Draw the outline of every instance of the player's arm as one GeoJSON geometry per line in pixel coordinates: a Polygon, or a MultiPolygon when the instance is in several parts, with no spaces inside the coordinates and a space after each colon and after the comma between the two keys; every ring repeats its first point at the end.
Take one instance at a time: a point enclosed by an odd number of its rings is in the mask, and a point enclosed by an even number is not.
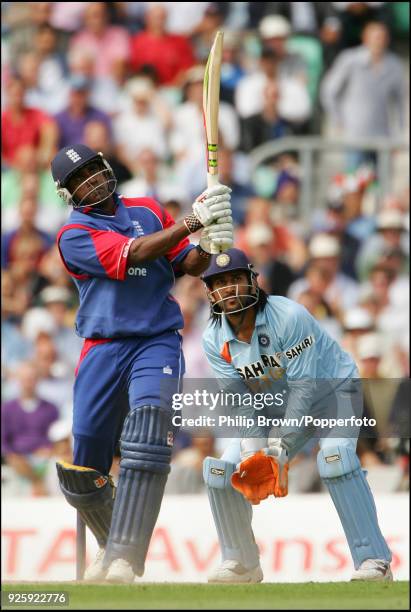
{"type": "Polygon", "coordinates": [[[215,245],[232,243],[232,223],[230,197],[230,188],[222,185],[218,185],[202,193],[193,204],[193,212],[177,223],[168,223],[168,227],[152,234],[134,239],[130,245],[128,253],[128,265],[140,265],[171,253],[189,235],[202,229],[199,248],[190,250],[180,263],[181,271],[195,276],[201,274],[209,265],[209,256],[212,241],[215,245]]]}
{"type": "MultiPolygon", "coordinates": [[[[322,332],[316,321],[304,307],[296,303],[290,301],[290,305],[287,318],[284,322],[283,329],[279,332],[283,354],[287,368],[287,381],[289,389],[285,419],[296,419],[300,422],[303,416],[307,415],[312,405],[317,386],[317,369],[319,360],[325,357],[318,354],[318,344],[319,336],[322,332]]],[[[294,438],[301,434],[301,426],[290,426],[281,428],[282,447],[288,448],[292,446],[294,438]]]]}
{"type": "MultiPolygon", "coordinates": [[[[226,352],[217,349],[209,338],[205,337],[203,340],[203,348],[207,359],[217,379],[219,386],[223,389],[226,394],[234,394],[238,397],[250,396],[252,392],[242,379],[239,373],[232,364],[227,361],[227,356],[223,357],[221,354],[226,352]]],[[[232,416],[239,416],[244,417],[237,428],[239,435],[243,440],[245,448],[256,450],[267,446],[267,438],[263,429],[258,426],[256,417],[257,413],[249,401],[241,401],[232,406],[232,416]],[[248,421],[253,423],[251,426],[242,425],[248,421]]]]}

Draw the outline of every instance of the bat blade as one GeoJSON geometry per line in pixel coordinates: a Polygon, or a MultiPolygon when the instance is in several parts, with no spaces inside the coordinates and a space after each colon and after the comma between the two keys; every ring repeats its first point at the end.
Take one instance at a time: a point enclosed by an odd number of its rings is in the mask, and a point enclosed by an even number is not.
{"type": "Polygon", "coordinates": [[[207,147],[207,185],[210,187],[218,183],[218,122],[221,68],[223,44],[223,32],[217,31],[208,59],[205,71],[203,87],[203,108],[207,147]]]}

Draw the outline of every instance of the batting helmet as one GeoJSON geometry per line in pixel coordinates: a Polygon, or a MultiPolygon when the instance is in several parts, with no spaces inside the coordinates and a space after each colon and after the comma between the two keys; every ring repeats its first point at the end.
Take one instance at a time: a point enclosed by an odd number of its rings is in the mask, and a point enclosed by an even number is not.
{"type": "Polygon", "coordinates": [[[65,146],[56,155],[52,161],[51,166],[52,175],[57,189],[57,193],[66,203],[71,205],[75,208],[83,208],[97,205],[114,193],[117,185],[117,180],[113,172],[111,167],[101,152],[97,152],[82,144],[65,146]],[[76,191],[85,184],[89,179],[101,173],[106,179],[104,184],[109,186],[110,193],[100,200],[92,203],[83,203],[91,193],[102,186],[101,184],[97,187],[92,187],[88,193],[79,201],[76,200],[76,191]],[[99,161],[102,165],[102,169],[78,185],[73,193],[68,190],[67,185],[69,179],[73,177],[77,171],[93,161],[99,161]]]}
{"type": "Polygon", "coordinates": [[[240,303],[241,307],[234,311],[230,311],[229,315],[249,308],[257,304],[260,291],[257,280],[258,274],[253,270],[253,266],[243,251],[235,248],[232,248],[221,254],[212,256],[210,265],[201,277],[206,286],[207,296],[210,302],[211,308],[213,313],[219,315],[224,314],[222,306],[225,301],[236,297],[240,303]],[[220,274],[234,271],[243,271],[247,273],[249,281],[247,285],[238,284],[221,287],[212,291],[211,288],[211,282],[220,274]],[[235,296],[231,295],[223,297],[221,292],[229,287],[235,287],[235,296]]]}

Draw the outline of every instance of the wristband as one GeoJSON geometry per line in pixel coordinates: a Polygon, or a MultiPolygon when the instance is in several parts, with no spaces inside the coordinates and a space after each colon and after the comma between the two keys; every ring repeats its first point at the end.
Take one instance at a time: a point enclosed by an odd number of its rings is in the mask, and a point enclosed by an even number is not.
{"type": "Polygon", "coordinates": [[[194,233],[196,232],[203,227],[203,225],[199,220],[194,213],[192,213],[188,215],[183,219],[185,225],[187,229],[190,233],[194,233]]]}
{"type": "Polygon", "coordinates": [[[198,253],[201,258],[208,259],[211,257],[211,253],[210,253],[206,251],[199,245],[198,246],[197,244],[196,249],[198,253]]]}

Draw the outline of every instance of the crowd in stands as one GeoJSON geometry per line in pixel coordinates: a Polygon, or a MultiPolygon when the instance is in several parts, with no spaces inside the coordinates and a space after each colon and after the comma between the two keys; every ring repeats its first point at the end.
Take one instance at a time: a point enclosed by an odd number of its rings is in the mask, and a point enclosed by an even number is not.
{"type": "MultiPolygon", "coordinates": [[[[11,495],[36,496],[59,494],[53,458],[71,459],[72,386],[82,341],[74,332],[78,293],[61,262],[55,237],[71,211],[56,195],[49,164],[59,147],[81,142],[103,153],[118,178],[119,194],[156,198],[176,220],[190,209],[192,201],[206,186],[202,91],[205,64],[216,30],[225,30],[220,109],[220,181],[231,187],[236,246],[247,252],[259,274],[259,283],[267,292],[299,301],[355,359],[362,377],[378,382],[378,390],[365,395],[365,412],[377,416],[377,428],[359,441],[358,452],[374,486],[387,491],[405,490],[408,485],[407,442],[385,434],[393,420],[407,423],[409,362],[409,182],[404,176],[396,190],[382,198],[375,153],[361,150],[343,152],[338,172],[330,180],[323,197],[312,202],[308,221],[299,210],[303,179],[299,157],[293,150],[274,157],[251,173],[250,152],[265,143],[287,137],[326,136],[326,129],[341,138],[404,139],[409,99],[405,76],[408,61],[406,3],[380,2],[2,2],[2,475],[4,491],[11,495]]],[[[201,379],[214,377],[201,349],[201,336],[210,312],[201,280],[186,276],[177,280],[174,293],[186,318],[183,333],[187,377],[201,379]]],[[[170,493],[203,492],[202,459],[222,451],[224,441],[205,430],[195,437],[182,430],[177,439],[172,470],[166,490],[170,493]]],[[[315,467],[316,441],[296,456],[291,473],[291,491],[320,491],[322,486],[315,467]]],[[[113,463],[113,474],[118,473],[118,456],[113,463]]]]}

